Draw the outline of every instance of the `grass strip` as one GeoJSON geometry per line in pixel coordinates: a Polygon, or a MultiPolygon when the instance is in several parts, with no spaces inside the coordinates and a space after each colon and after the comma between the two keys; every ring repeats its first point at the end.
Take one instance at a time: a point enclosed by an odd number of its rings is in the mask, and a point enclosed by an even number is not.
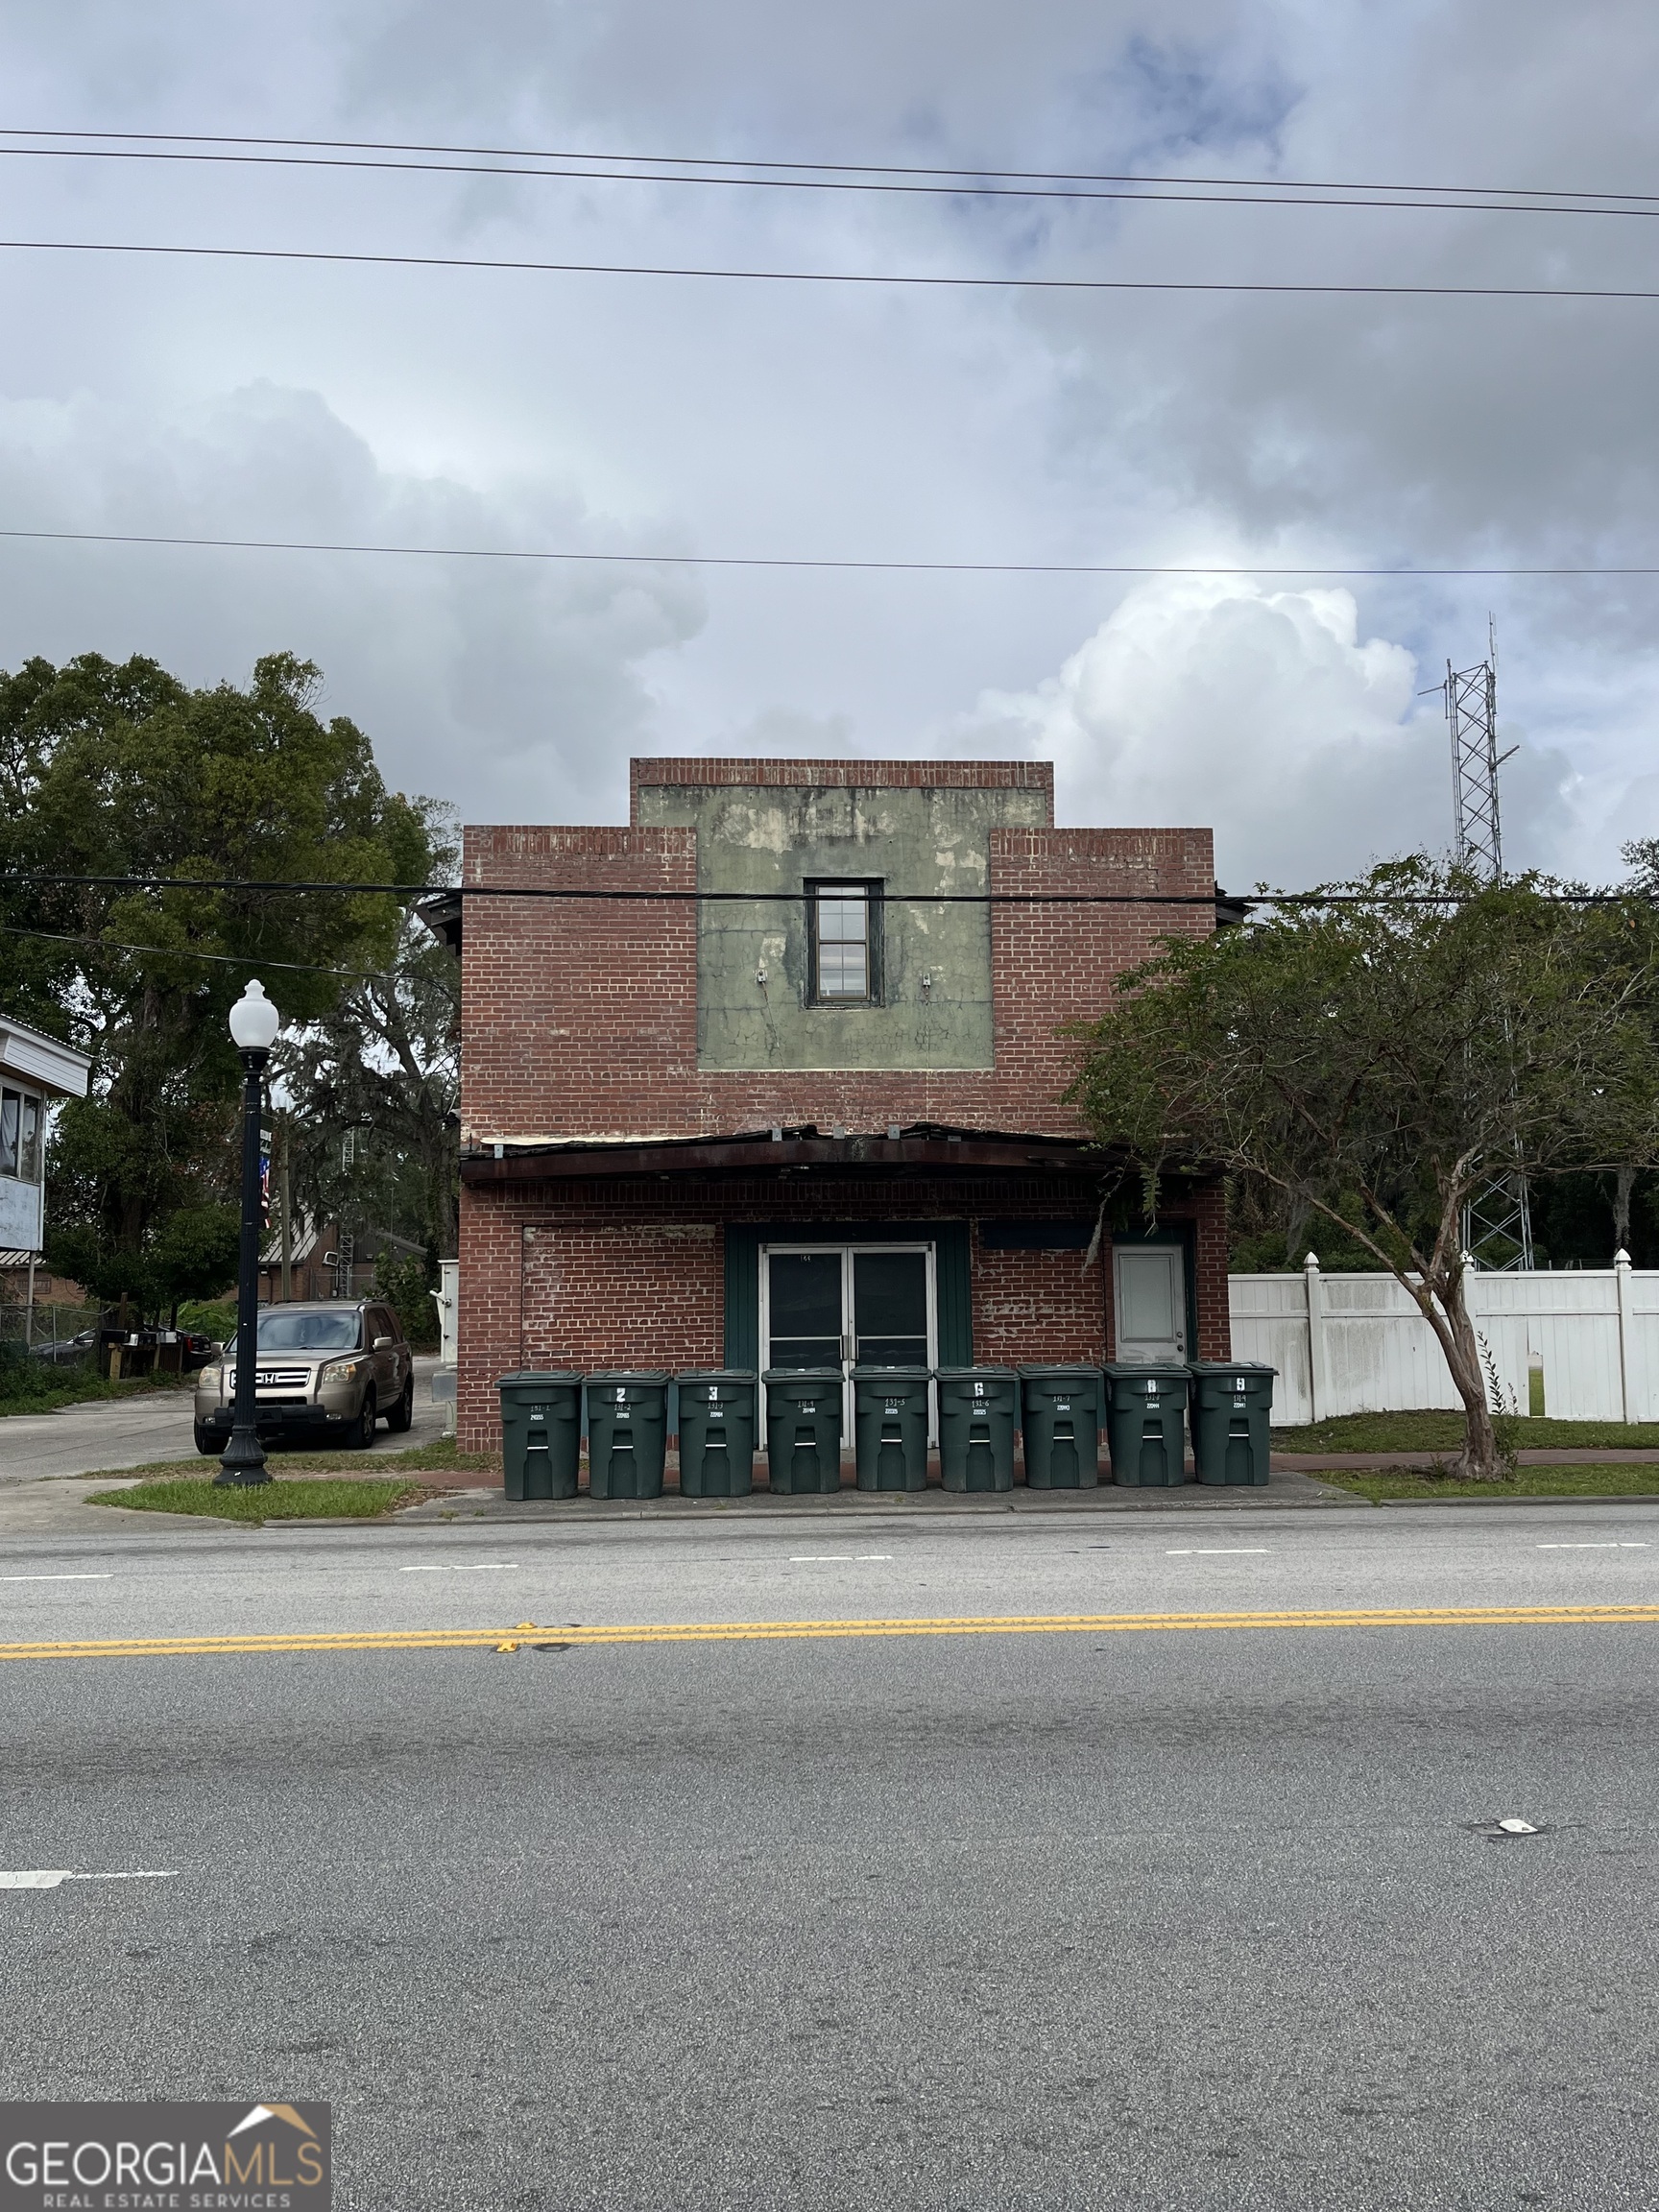
{"type": "MultiPolygon", "coordinates": [[[[1421,1410],[1401,1412],[1354,1414],[1296,1428],[1274,1428],[1271,1432],[1272,1450],[1287,1453],[1325,1452],[1457,1451],[1465,1440],[1463,1416],[1452,1410],[1421,1410]]],[[[1659,1449],[1659,1425],[1527,1417],[1506,1417],[1505,1431],[1517,1449],[1659,1449]]]]}
{"type": "Polygon", "coordinates": [[[207,1517],[253,1525],[295,1519],[366,1520],[380,1517],[425,1495],[424,1486],[407,1479],[344,1479],[292,1481],[276,1479],[259,1486],[221,1485],[200,1476],[186,1479],[147,1479],[131,1488],[89,1493],[85,1503],[128,1509],[207,1517]]]}
{"type": "Polygon", "coordinates": [[[1317,1480],[1379,1503],[1397,1500],[1444,1501],[1455,1499],[1502,1500],[1519,1497],[1627,1496],[1659,1495],[1659,1466],[1606,1464],[1522,1466],[1511,1479],[1492,1482],[1461,1480],[1414,1469],[1382,1470],[1321,1470],[1317,1480]]]}
{"type": "MultiPolygon", "coordinates": [[[[394,1451],[382,1449],[361,1456],[332,1449],[312,1453],[266,1448],[274,1480],[289,1477],[324,1477],[346,1481],[379,1479],[383,1472],[415,1475],[427,1472],[472,1471],[498,1477],[501,1469],[500,1454],[457,1454],[452,1440],[439,1439],[427,1444],[394,1451]],[[341,1476],[342,1464],[366,1470],[363,1476],[341,1476]]],[[[211,1461],[197,1454],[181,1460],[150,1462],[130,1468],[98,1471],[108,1479],[129,1479],[147,1481],[199,1478],[211,1461]]]]}
{"type": "Polygon", "coordinates": [[[134,1378],[114,1382],[99,1377],[90,1366],[57,1370],[42,1363],[37,1367],[11,1370],[0,1389],[0,1417],[46,1413],[72,1405],[194,1387],[194,1377],[168,1375],[134,1378]]]}

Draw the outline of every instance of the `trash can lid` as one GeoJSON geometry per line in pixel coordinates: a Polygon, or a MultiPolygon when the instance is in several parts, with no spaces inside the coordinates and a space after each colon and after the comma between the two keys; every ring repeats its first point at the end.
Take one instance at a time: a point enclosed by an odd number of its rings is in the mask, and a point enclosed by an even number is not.
{"type": "Polygon", "coordinates": [[[1208,1361],[1194,1360],[1187,1363],[1189,1371],[1194,1375],[1238,1374],[1276,1377],[1280,1370],[1266,1363],[1250,1360],[1225,1361],[1208,1361]]]}
{"type": "Polygon", "coordinates": [[[757,1380],[756,1372],[752,1370],[710,1369],[683,1371],[678,1374],[676,1379],[681,1387],[702,1383],[754,1384],[757,1380]]]}
{"type": "Polygon", "coordinates": [[[832,1384],[838,1387],[842,1380],[842,1373],[839,1367],[767,1369],[760,1379],[770,1387],[803,1382],[822,1391],[826,1384],[832,1384]]]}
{"type": "Polygon", "coordinates": [[[901,1383],[926,1382],[930,1380],[932,1370],[925,1366],[856,1363],[853,1369],[853,1379],[856,1382],[901,1383]]]}
{"type": "Polygon", "coordinates": [[[579,1386],[584,1379],[581,1371],[560,1370],[520,1370],[499,1377],[496,1386],[500,1389],[517,1386],[529,1389],[556,1386],[579,1386]]]}
{"type": "Polygon", "coordinates": [[[1014,1368],[995,1365],[941,1366],[935,1371],[939,1382],[988,1379],[1012,1382],[1019,1381],[1019,1374],[1014,1368]]]}
{"type": "Polygon", "coordinates": [[[1187,1379],[1190,1370],[1186,1363],[1143,1361],[1108,1362],[1104,1371],[1109,1378],[1127,1381],[1144,1379],[1163,1381],[1166,1379],[1187,1379]]]}
{"type": "Polygon", "coordinates": [[[1036,1365],[1022,1364],[1018,1371],[1022,1379],[1036,1380],[1056,1380],[1074,1381],[1080,1378],[1097,1379],[1102,1371],[1098,1366],[1079,1364],[1036,1365]]]}
{"type": "Polygon", "coordinates": [[[629,1384],[666,1387],[673,1379],[666,1371],[639,1371],[616,1370],[589,1372],[587,1377],[589,1386],[596,1384],[629,1384]]]}

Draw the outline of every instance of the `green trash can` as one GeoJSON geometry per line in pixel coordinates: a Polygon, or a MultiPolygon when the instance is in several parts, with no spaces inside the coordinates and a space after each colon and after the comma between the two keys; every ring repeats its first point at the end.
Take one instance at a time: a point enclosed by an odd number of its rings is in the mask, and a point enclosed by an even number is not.
{"type": "Polygon", "coordinates": [[[838,1367],[811,1369],[768,1369],[761,1378],[766,1389],[766,1428],[769,1484],[773,1494],[838,1493],[841,1485],[842,1372],[838,1367]]]}
{"type": "Polygon", "coordinates": [[[1270,1414],[1275,1367],[1248,1360],[1231,1363],[1201,1361],[1188,1363],[1192,1382],[1191,1429],[1194,1457],[1200,1481],[1212,1484],[1266,1486],[1270,1476],[1270,1414]]]}
{"type": "Polygon", "coordinates": [[[756,1378],[753,1371],[715,1370],[682,1373],[678,1378],[680,1489],[684,1497],[738,1497],[752,1494],[756,1428],[756,1378]]]}
{"type": "Polygon", "coordinates": [[[1121,1486],[1179,1486],[1186,1481],[1184,1419],[1190,1381],[1186,1367],[1157,1363],[1117,1362],[1107,1365],[1107,1421],[1111,1464],[1115,1481],[1121,1486]]]}
{"type": "Polygon", "coordinates": [[[568,1371],[517,1371],[499,1379],[505,1495],[511,1501],[571,1499],[578,1495],[582,1374],[568,1371]]]}
{"type": "Polygon", "coordinates": [[[661,1498],[666,1444],[666,1400],[670,1378],[664,1371],[613,1371],[589,1375],[587,1387],[589,1474],[589,1496],[595,1500],[661,1498]]]}
{"type": "Polygon", "coordinates": [[[1097,1485],[1102,1390],[1100,1370],[1091,1365],[1022,1366],[1021,1370],[1026,1483],[1034,1488],[1080,1488],[1097,1485]]]}
{"type": "Polygon", "coordinates": [[[942,1367],[937,1370],[941,1473],[945,1490],[956,1492],[1006,1491],[1013,1487],[1015,1435],[1019,1425],[1020,1378],[1011,1367],[942,1367]]]}
{"type": "Polygon", "coordinates": [[[854,1366],[856,1484],[861,1491],[921,1491],[926,1484],[930,1372],[926,1367],[861,1364],[854,1366]]]}

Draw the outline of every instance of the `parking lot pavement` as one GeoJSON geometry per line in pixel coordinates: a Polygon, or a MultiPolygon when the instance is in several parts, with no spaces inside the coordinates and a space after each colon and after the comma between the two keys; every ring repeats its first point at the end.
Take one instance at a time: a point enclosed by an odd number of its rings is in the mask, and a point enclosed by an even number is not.
{"type": "MultiPolygon", "coordinates": [[[[74,1405],[51,1413],[0,1418],[0,1487],[194,1457],[192,1397],[188,1389],[74,1405]]],[[[416,1357],[414,1423],[408,1434],[394,1435],[383,1427],[377,1431],[373,1450],[379,1454],[435,1442],[444,1435],[444,1407],[431,1402],[430,1378],[438,1363],[434,1356],[416,1357]]]]}

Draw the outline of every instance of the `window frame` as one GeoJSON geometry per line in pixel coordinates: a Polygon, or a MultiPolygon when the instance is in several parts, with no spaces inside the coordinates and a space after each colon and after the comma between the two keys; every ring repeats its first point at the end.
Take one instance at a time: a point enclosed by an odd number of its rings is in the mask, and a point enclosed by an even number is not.
{"type": "Polygon", "coordinates": [[[884,883],[883,878],[808,878],[804,885],[806,919],[807,969],[805,1001],[809,1007],[841,1008],[874,1007],[883,1005],[882,914],[884,883]],[[865,903],[866,991],[861,995],[824,992],[820,985],[820,947],[819,925],[820,900],[834,894],[860,896],[865,903]]]}

